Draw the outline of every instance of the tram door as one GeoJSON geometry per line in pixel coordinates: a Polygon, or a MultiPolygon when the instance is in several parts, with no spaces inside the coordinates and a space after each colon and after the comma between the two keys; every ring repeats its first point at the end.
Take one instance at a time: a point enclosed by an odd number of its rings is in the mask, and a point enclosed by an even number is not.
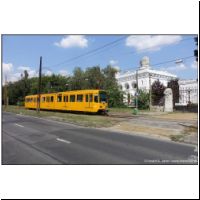
{"type": "Polygon", "coordinates": [[[91,110],[92,109],[93,95],[94,94],[89,93],[91,94],[86,94],[86,109],[91,110]]]}
{"type": "Polygon", "coordinates": [[[63,102],[64,104],[63,103],[64,110],[67,110],[68,99],[68,95],[64,95],[63,98],[63,102]]]}
{"type": "Polygon", "coordinates": [[[63,102],[62,101],[62,94],[57,94],[57,98],[55,106],[55,109],[60,109],[58,110],[62,109],[63,104],[62,106],[63,102]]]}
{"type": "Polygon", "coordinates": [[[46,99],[46,108],[49,109],[50,107],[50,96],[47,96],[46,99]]]}

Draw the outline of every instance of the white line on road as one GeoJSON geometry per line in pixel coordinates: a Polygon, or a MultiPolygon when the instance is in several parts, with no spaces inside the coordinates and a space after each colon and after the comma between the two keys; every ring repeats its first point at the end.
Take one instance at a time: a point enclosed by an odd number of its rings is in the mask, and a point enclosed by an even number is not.
{"type": "Polygon", "coordinates": [[[72,144],[71,143],[70,141],[58,138],[55,139],[58,141],[63,142],[68,144],[72,144]]]}
{"type": "Polygon", "coordinates": [[[15,123],[15,125],[21,127],[25,127],[19,124],[15,123]]]}
{"type": "MultiPolygon", "coordinates": [[[[70,126],[77,127],[85,128],[85,127],[70,123],[71,122],[62,122],[53,120],[40,117],[31,116],[27,115],[19,114],[15,114],[21,117],[25,117],[38,119],[43,120],[50,122],[52,122],[56,123],[70,126]]],[[[10,112],[5,112],[5,113],[9,113],[14,114],[10,112]]]]}

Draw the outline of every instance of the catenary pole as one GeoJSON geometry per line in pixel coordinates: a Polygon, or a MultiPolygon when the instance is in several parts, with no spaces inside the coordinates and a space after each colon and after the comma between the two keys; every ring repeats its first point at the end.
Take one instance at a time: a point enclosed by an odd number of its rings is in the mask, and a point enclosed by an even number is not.
{"type": "Polygon", "coordinates": [[[39,115],[40,112],[40,103],[41,89],[41,81],[42,67],[42,55],[40,58],[39,72],[38,87],[38,91],[37,106],[37,111],[39,115]]]}

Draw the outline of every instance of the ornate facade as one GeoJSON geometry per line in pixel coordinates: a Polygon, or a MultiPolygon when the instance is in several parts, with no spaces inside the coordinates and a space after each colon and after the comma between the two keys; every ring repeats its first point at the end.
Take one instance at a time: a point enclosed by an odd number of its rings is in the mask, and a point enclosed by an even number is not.
{"type": "Polygon", "coordinates": [[[197,104],[198,102],[198,81],[196,80],[180,80],[179,83],[179,104],[183,105],[187,105],[188,103],[192,103],[197,104]]]}
{"type": "MultiPolygon", "coordinates": [[[[149,58],[144,56],[140,62],[140,65],[138,69],[124,72],[118,72],[116,75],[117,80],[121,90],[125,92],[124,99],[125,104],[130,104],[132,99],[137,95],[136,90],[137,92],[137,87],[148,92],[150,88],[150,87],[154,82],[154,81],[158,80],[165,86],[167,86],[167,84],[170,80],[178,78],[177,77],[177,76],[166,71],[156,70],[152,69],[150,65],[149,58]]],[[[195,80],[181,80],[180,82],[179,80],[180,100],[180,104],[187,104],[189,100],[193,103],[197,103],[197,81],[195,80]]]]}

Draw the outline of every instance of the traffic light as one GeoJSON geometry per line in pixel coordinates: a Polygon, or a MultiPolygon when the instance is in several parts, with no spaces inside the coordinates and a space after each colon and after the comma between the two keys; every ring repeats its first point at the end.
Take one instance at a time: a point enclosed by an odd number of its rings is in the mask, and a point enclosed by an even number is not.
{"type": "MultiPolygon", "coordinates": [[[[196,57],[196,61],[198,61],[198,49],[195,49],[194,52],[194,56],[196,57]]],[[[198,37],[194,37],[195,42],[198,48],[198,37]]]]}
{"type": "Polygon", "coordinates": [[[194,50],[194,56],[196,57],[196,61],[198,61],[198,50],[194,50]]]}

